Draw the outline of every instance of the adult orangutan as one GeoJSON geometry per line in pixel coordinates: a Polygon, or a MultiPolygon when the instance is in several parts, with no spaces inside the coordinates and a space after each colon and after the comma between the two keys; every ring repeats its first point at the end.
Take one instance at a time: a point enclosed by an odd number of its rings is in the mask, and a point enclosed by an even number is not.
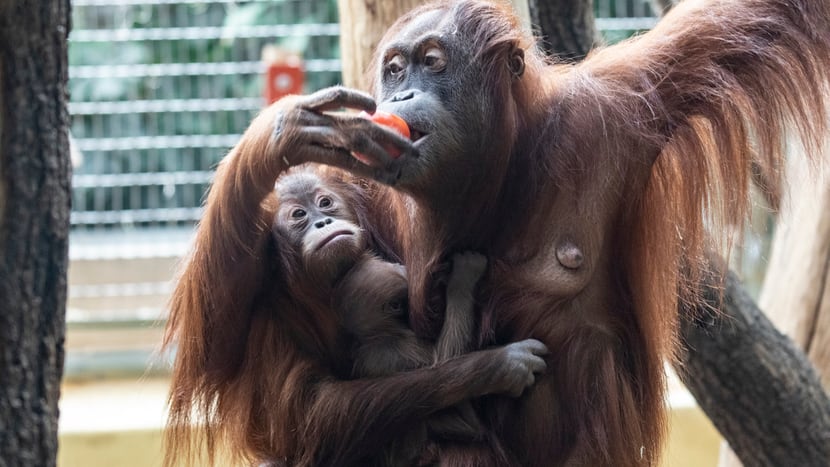
{"type": "MultiPolygon", "coordinates": [[[[704,227],[745,215],[750,163],[756,162],[780,173],[785,125],[791,125],[803,142],[815,150],[827,127],[826,93],[830,68],[830,6],[825,1],[799,0],[684,1],[656,27],[636,39],[595,52],[579,65],[548,65],[503,5],[473,0],[425,5],[397,21],[380,44],[375,61],[374,90],[379,108],[402,116],[410,126],[414,147],[393,161],[376,154],[369,167],[347,157],[352,151],[367,155],[368,137],[381,149],[390,139],[368,125],[362,126],[309,109],[290,123],[267,112],[257,119],[237,149],[267,167],[290,155],[271,148],[288,127],[315,137],[305,148],[317,159],[396,186],[397,193],[367,185],[367,215],[379,221],[376,237],[409,268],[411,323],[422,336],[434,336],[441,325],[443,264],[450,253],[460,250],[484,251],[491,265],[480,289],[480,347],[534,337],[549,347],[548,372],[520,399],[487,396],[480,415],[514,457],[526,465],[655,465],[664,430],[664,360],[676,346],[676,301],[695,300],[707,239],[704,227]]],[[[283,408],[258,401],[276,400],[303,390],[275,376],[302,372],[281,367],[265,375],[229,366],[219,375],[203,362],[240,342],[196,334],[196,360],[180,362],[186,377],[176,379],[173,391],[188,409],[203,399],[206,410],[217,399],[215,425],[235,433],[237,446],[255,445],[265,453],[281,452],[260,435],[284,428],[283,408]],[[230,409],[259,403],[256,420],[230,409]]],[[[180,285],[179,297],[203,289],[250,300],[233,289],[252,268],[213,269],[182,280],[200,280],[199,290],[180,285]]],[[[449,466],[469,464],[464,448],[448,442],[442,448],[442,461],[449,466]]],[[[360,93],[340,89],[329,109],[340,104],[373,110],[360,93]]],[[[215,222],[199,234],[203,242],[213,229],[240,232],[251,226],[215,222]]],[[[194,314],[193,307],[174,302],[173,316],[194,314]]],[[[173,322],[171,329],[189,337],[191,325],[173,322]]],[[[231,258],[223,245],[203,255],[231,258]]],[[[221,204],[226,191],[246,189],[241,181],[212,199],[221,204]]],[[[295,448],[320,437],[293,440],[295,448]]],[[[332,433],[330,440],[350,444],[332,433]]]]}

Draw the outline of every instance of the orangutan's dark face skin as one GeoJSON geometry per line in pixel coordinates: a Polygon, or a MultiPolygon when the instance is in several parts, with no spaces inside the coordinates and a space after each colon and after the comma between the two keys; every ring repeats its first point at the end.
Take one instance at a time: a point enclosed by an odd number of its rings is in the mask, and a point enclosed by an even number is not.
{"type": "Polygon", "coordinates": [[[277,185],[277,193],[280,200],[280,206],[276,220],[276,228],[280,230],[300,255],[307,270],[314,276],[322,279],[333,280],[346,270],[350,268],[365,250],[366,242],[363,230],[358,226],[355,212],[344,199],[312,173],[300,173],[295,175],[284,177],[277,185]]]}

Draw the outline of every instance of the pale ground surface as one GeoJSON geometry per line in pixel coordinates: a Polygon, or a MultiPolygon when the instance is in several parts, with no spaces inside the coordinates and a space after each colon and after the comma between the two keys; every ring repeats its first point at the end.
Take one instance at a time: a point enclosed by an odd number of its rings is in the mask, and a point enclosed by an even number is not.
{"type": "MultiPolygon", "coordinates": [[[[61,402],[59,467],[153,467],[161,465],[161,428],[164,422],[165,402],[168,380],[163,378],[141,379],[64,384],[61,402]]],[[[662,463],[663,467],[716,467],[720,437],[706,418],[694,404],[693,398],[674,381],[669,402],[673,408],[670,420],[670,438],[667,452],[662,463]]]]}

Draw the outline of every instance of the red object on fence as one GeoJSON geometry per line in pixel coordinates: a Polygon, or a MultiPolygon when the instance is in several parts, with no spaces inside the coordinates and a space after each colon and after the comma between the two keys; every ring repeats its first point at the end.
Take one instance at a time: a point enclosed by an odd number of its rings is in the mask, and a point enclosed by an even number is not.
{"type": "Polygon", "coordinates": [[[290,94],[301,94],[303,91],[305,77],[302,59],[297,55],[292,53],[288,53],[274,46],[266,46],[263,50],[262,56],[266,66],[264,96],[267,104],[270,104],[283,97],[290,94]]]}

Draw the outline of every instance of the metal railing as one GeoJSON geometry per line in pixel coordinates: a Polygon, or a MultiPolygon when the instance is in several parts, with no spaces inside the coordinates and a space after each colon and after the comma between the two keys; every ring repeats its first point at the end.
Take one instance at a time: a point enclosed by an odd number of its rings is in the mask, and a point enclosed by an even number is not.
{"type": "Polygon", "coordinates": [[[70,108],[74,141],[83,158],[76,167],[73,188],[72,234],[81,236],[91,230],[107,230],[115,234],[123,230],[188,226],[198,219],[201,202],[215,164],[234,143],[254,114],[263,106],[261,49],[267,44],[277,44],[304,56],[308,90],[338,83],[340,69],[336,2],[329,0],[234,1],[80,0],[73,2],[73,30],[70,36],[70,108]]]}

